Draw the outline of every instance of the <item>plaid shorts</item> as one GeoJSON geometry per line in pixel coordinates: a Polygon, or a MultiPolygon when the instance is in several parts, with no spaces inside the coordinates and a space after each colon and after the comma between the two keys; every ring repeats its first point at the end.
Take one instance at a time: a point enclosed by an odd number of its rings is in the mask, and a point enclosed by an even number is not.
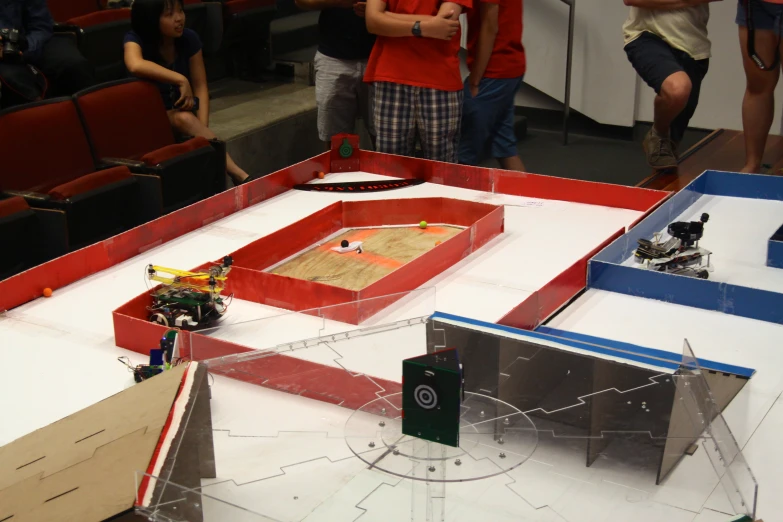
{"type": "Polygon", "coordinates": [[[431,160],[457,163],[462,113],[463,91],[445,91],[386,82],[376,82],[375,87],[375,103],[374,118],[377,135],[376,148],[379,152],[408,156],[414,156],[416,138],[418,137],[424,157],[431,160]]]}

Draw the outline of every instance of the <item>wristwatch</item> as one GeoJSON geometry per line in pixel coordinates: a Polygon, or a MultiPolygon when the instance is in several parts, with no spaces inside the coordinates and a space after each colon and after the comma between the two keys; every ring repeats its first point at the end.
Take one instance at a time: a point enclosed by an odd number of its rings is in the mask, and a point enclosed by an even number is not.
{"type": "Polygon", "coordinates": [[[420,21],[416,21],[413,26],[412,29],[412,34],[416,37],[422,37],[421,27],[421,23],[420,21]]]}

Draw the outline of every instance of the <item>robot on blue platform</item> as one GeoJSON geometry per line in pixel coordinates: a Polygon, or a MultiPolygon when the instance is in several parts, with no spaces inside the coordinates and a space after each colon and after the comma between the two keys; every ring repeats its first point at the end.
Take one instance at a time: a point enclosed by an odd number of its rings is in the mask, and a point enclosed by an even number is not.
{"type": "Polygon", "coordinates": [[[708,279],[711,267],[710,260],[711,252],[699,246],[699,240],[703,237],[704,225],[709,219],[708,213],[703,213],[699,221],[683,222],[676,222],[669,224],[667,232],[671,236],[667,241],[662,241],[662,234],[656,233],[652,241],[644,238],[638,239],[638,247],[634,254],[637,262],[652,270],[702,279],[708,279]]]}

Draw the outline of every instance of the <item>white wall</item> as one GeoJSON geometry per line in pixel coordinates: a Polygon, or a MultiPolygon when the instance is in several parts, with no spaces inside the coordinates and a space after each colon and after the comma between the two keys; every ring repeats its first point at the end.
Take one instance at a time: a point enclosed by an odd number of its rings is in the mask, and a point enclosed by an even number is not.
{"type": "MultiPolygon", "coordinates": [[[[742,131],[741,104],[745,89],[745,81],[737,27],[735,21],[737,2],[730,0],[723,1],[711,3],[711,17],[709,27],[710,36],[713,44],[709,71],[703,82],[698,110],[689,124],[693,127],[709,129],[724,128],[742,131]]],[[[637,121],[653,121],[653,100],[656,94],[643,82],[639,80],[637,117],[637,121]]],[[[776,99],[778,103],[772,128],[773,133],[781,133],[781,111],[780,102],[783,98],[783,81],[776,90],[776,99]]]]}
{"type": "MultiPolygon", "coordinates": [[[[601,123],[631,127],[635,121],[652,121],[654,92],[638,78],[623,50],[622,27],[629,10],[620,0],[576,0],[576,22],[571,104],[574,109],[601,123]]],[[[713,55],[708,73],[703,83],[699,107],[690,126],[708,129],[723,128],[742,130],[741,105],[745,84],[735,19],[737,0],[724,0],[711,4],[710,36],[713,43],[713,55]]],[[[564,100],[568,7],[559,0],[524,0],[524,42],[529,60],[525,83],[559,101],[564,100]]],[[[772,133],[783,133],[783,80],[776,91],[777,107],[772,133]]],[[[541,107],[541,97],[523,90],[517,98],[518,105],[541,107]]]]}
{"type": "MultiPolygon", "coordinates": [[[[576,0],[576,15],[571,104],[574,109],[601,123],[628,126],[633,125],[635,109],[635,75],[622,48],[622,24],[627,15],[627,10],[619,0],[576,0]],[[615,7],[609,7],[610,2],[619,4],[615,7]]],[[[564,94],[568,25],[568,7],[559,0],[524,0],[524,27],[523,42],[526,48],[528,60],[528,71],[524,82],[559,101],[564,101],[564,94]]]]}
{"type": "Polygon", "coordinates": [[[515,103],[516,106],[528,107],[556,111],[562,111],[564,106],[562,102],[554,100],[540,91],[524,83],[516,94],[515,103]]]}

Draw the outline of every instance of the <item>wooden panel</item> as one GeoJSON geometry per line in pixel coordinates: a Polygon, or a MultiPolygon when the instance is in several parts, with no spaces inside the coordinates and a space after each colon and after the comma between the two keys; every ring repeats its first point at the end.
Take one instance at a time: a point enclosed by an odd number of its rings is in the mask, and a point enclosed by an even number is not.
{"type": "MultiPolygon", "coordinates": [[[[678,169],[670,171],[661,171],[653,174],[641,182],[636,186],[652,189],[678,192],[706,170],[718,170],[734,172],[741,170],[745,162],[745,154],[744,133],[736,131],[718,129],[692,147],[682,155],[682,159],[678,169]]],[[[783,175],[783,136],[770,135],[767,141],[763,162],[772,166],[768,174],[773,175],[783,175]]]]}
{"type": "Polygon", "coordinates": [[[188,365],[181,365],[0,448],[0,521],[12,517],[14,521],[55,521],[78,520],[82,522],[100,521],[129,509],[135,502],[135,472],[146,469],[155,450],[188,365]]]}
{"type": "Polygon", "coordinates": [[[348,230],[332,240],[309,250],[272,269],[272,273],[304,280],[315,281],[349,290],[359,291],[432,249],[439,243],[444,242],[461,232],[461,228],[446,226],[430,226],[423,230],[417,227],[400,227],[348,230]],[[339,253],[332,249],[340,246],[342,240],[350,242],[362,241],[362,253],[355,252],[339,253]]]}
{"type": "MultiPolygon", "coordinates": [[[[216,474],[207,370],[205,365],[197,365],[192,385],[187,398],[189,413],[185,414],[172,443],[172,451],[167,454],[159,476],[179,486],[200,491],[202,478],[215,478],[216,474]]],[[[197,493],[188,493],[188,502],[180,502],[183,496],[182,491],[161,482],[156,482],[152,497],[156,504],[166,505],[170,502],[176,502],[176,514],[189,522],[202,522],[203,518],[200,500],[197,493]]]]}

